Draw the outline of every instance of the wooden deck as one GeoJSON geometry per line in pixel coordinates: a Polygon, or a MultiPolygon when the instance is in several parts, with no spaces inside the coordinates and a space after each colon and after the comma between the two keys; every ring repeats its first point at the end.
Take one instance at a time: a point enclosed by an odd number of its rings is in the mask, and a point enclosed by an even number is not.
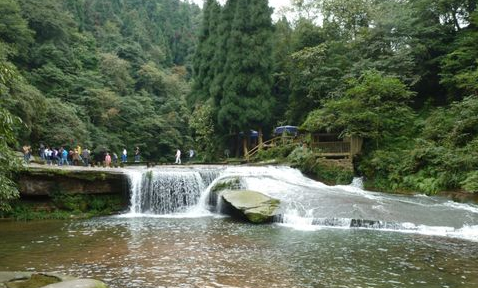
{"type": "MultiPolygon", "coordinates": [[[[348,159],[352,159],[354,155],[360,152],[361,148],[361,139],[357,142],[354,138],[351,142],[345,141],[323,142],[313,142],[310,148],[317,152],[317,156],[327,158],[348,159]]],[[[300,144],[299,143],[300,140],[294,137],[277,137],[263,143],[262,145],[258,145],[252,149],[248,151],[245,156],[246,161],[248,161],[254,156],[262,149],[267,149],[271,147],[294,143],[300,144]]]]}

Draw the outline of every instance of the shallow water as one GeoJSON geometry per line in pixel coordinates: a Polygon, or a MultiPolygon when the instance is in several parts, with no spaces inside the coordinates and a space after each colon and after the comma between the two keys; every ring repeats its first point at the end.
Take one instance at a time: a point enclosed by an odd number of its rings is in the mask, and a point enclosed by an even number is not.
{"type": "Polygon", "coordinates": [[[113,288],[132,287],[152,288],[157,287],[368,287],[478,287],[478,206],[474,204],[458,204],[443,198],[420,196],[401,196],[365,191],[356,185],[331,187],[304,177],[298,170],[285,167],[237,167],[217,166],[151,168],[139,167],[124,169],[131,182],[131,205],[127,214],[81,221],[0,222],[0,270],[50,271],[77,276],[102,279],[113,288]],[[281,200],[281,216],[273,225],[253,225],[237,222],[209,211],[208,191],[217,181],[229,177],[238,178],[244,188],[260,191],[281,200]]]}
{"type": "Polygon", "coordinates": [[[113,288],[128,287],[379,287],[478,287],[478,245],[474,242],[451,238],[372,230],[323,228],[315,231],[300,231],[277,225],[261,225],[257,226],[235,222],[228,218],[213,217],[195,218],[145,218],[108,217],[82,221],[67,222],[61,221],[13,222],[0,222],[0,270],[20,270],[49,271],[102,279],[113,288]]]}

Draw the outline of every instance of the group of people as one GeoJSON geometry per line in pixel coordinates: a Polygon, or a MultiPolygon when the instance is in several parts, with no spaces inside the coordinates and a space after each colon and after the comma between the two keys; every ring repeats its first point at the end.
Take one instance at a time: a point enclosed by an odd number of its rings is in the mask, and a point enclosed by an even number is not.
{"type": "MultiPolygon", "coordinates": [[[[56,148],[47,146],[40,144],[40,148],[38,150],[38,154],[41,160],[46,162],[49,165],[56,165],[60,166],[67,165],[83,166],[87,167],[91,164],[95,164],[104,163],[104,166],[108,167],[117,166],[120,159],[116,153],[108,151],[105,149],[98,153],[94,153],[90,150],[86,148],[82,148],[79,144],[76,148],[67,150],[65,147],[56,148]]],[[[32,156],[32,147],[26,145],[22,147],[25,163],[29,164],[32,156]]],[[[134,152],[134,162],[140,162],[141,156],[139,147],[135,147],[134,152]]],[[[121,155],[121,163],[128,163],[128,152],[126,148],[124,148],[121,155]]],[[[175,164],[181,164],[181,150],[178,148],[175,155],[176,159],[175,164]]],[[[189,162],[195,157],[195,151],[191,148],[189,151],[189,162]]]]}
{"type": "MultiPolygon", "coordinates": [[[[49,165],[56,165],[60,166],[67,165],[73,165],[77,166],[82,165],[87,167],[91,164],[98,163],[104,163],[106,167],[117,166],[118,164],[119,158],[117,154],[104,150],[98,153],[94,153],[86,148],[82,148],[79,144],[76,148],[68,150],[63,147],[58,148],[46,146],[40,143],[40,147],[38,150],[38,155],[42,161],[44,161],[49,165]]],[[[22,146],[24,161],[29,164],[32,156],[32,148],[28,145],[22,146]]],[[[134,162],[140,162],[140,150],[137,146],[134,151],[134,162]]],[[[126,163],[128,160],[127,149],[124,147],[121,157],[121,162],[126,163]]]]}
{"type": "MultiPolygon", "coordinates": [[[[181,150],[179,149],[177,149],[175,156],[176,157],[175,164],[181,164],[181,150]]],[[[189,152],[189,161],[190,161],[194,158],[195,154],[195,151],[192,149],[190,149],[189,152]]]]}

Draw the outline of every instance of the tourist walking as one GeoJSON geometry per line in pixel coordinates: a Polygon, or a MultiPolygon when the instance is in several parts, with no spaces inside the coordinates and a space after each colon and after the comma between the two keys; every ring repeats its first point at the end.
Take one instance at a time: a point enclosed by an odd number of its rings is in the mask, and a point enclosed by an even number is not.
{"type": "Polygon", "coordinates": [[[49,165],[51,165],[52,155],[52,149],[51,151],[50,147],[48,147],[45,149],[45,153],[44,151],[45,155],[46,163],[49,165]]]}
{"type": "Polygon", "coordinates": [[[195,155],[195,153],[193,149],[191,148],[189,151],[189,161],[190,163],[195,155]]]}
{"type": "Polygon", "coordinates": [[[82,154],[81,154],[84,166],[87,167],[89,166],[90,154],[89,150],[86,147],[84,150],[83,148],[82,154]]]}
{"type": "Polygon", "coordinates": [[[176,155],[176,159],[175,164],[181,164],[181,151],[178,149],[177,148],[176,155]]]}
{"type": "Polygon", "coordinates": [[[105,159],[105,165],[106,167],[110,167],[112,159],[111,158],[110,154],[107,152],[104,161],[105,159]]]}
{"type": "Polygon", "coordinates": [[[135,152],[134,161],[136,162],[140,162],[140,152],[139,147],[137,147],[135,148],[135,152]]]}
{"type": "Polygon", "coordinates": [[[77,149],[75,149],[72,154],[71,159],[72,157],[72,163],[74,166],[78,166],[80,161],[80,156],[77,149]]]}
{"type": "Polygon", "coordinates": [[[122,154],[122,163],[126,163],[127,161],[127,152],[126,148],[124,148],[122,154]]]}
{"type": "Polygon", "coordinates": [[[114,151],[112,158],[114,168],[115,167],[117,167],[118,163],[118,156],[114,151]]]}
{"type": "Polygon", "coordinates": [[[59,164],[59,159],[58,155],[59,153],[57,149],[53,147],[51,155],[52,163],[53,165],[58,164],[59,164]]]}
{"type": "Polygon", "coordinates": [[[60,150],[61,152],[61,159],[59,165],[59,166],[63,166],[63,164],[69,165],[68,158],[68,154],[69,154],[67,150],[62,147],[60,150]]]}
{"type": "Polygon", "coordinates": [[[31,155],[31,147],[27,145],[24,145],[22,148],[23,153],[24,157],[24,162],[27,164],[29,164],[31,155]]]}
{"type": "Polygon", "coordinates": [[[43,145],[41,142],[39,150],[39,155],[41,160],[46,160],[45,149],[44,143],[43,145]]]}

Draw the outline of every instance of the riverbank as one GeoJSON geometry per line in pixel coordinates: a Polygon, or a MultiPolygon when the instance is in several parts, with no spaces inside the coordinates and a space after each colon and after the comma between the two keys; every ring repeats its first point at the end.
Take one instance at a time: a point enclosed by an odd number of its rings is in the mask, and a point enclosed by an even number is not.
{"type": "Polygon", "coordinates": [[[108,168],[72,166],[61,166],[33,164],[29,164],[15,176],[21,197],[11,203],[12,210],[1,213],[0,217],[21,220],[56,219],[81,219],[99,216],[115,214],[127,208],[129,204],[129,190],[127,178],[122,170],[117,168],[108,168]]]}

